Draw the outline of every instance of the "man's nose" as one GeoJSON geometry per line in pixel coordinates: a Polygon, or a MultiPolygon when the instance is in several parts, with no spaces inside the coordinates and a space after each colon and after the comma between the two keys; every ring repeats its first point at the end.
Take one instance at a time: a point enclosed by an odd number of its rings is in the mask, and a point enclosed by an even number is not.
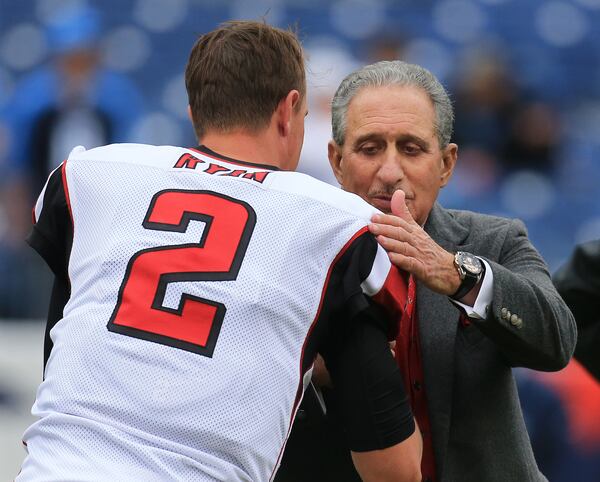
{"type": "Polygon", "coordinates": [[[403,179],[405,174],[403,168],[402,161],[399,155],[394,150],[390,149],[383,157],[377,175],[381,182],[387,185],[395,185],[403,179]]]}

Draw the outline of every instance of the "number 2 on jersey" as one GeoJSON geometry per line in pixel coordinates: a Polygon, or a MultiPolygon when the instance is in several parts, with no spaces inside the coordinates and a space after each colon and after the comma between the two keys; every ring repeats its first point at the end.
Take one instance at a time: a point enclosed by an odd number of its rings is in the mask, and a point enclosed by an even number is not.
{"type": "Polygon", "coordinates": [[[163,306],[168,284],[179,282],[235,280],[237,276],[256,222],[256,215],[251,206],[244,202],[224,195],[209,191],[165,190],[154,195],[143,223],[144,229],[185,233],[191,220],[205,222],[203,233],[198,243],[155,247],[138,251],[129,261],[124,279],[120,288],[117,303],[107,327],[110,331],[175,347],[211,357],[214,350],[226,309],[225,304],[184,293],[181,297],[178,308],[174,309],[163,306]]]}

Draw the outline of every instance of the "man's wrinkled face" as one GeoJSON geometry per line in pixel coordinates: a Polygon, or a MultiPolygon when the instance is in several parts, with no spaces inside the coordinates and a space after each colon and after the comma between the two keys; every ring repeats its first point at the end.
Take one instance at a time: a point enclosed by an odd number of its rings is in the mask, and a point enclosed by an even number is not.
{"type": "Polygon", "coordinates": [[[385,213],[390,213],[390,200],[394,191],[400,189],[405,192],[407,205],[413,217],[419,224],[423,225],[438,195],[439,191],[449,180],[456,161],[457,145],[451,144],[441,150],[435,130],[435,112],[432,102],[424,91],[414,86],[395,86],[365,87],[358,92],[349,104],[346,121],[345,141],[343,146],[338,146],[332,141],[329,146],[329,156],[335,175],[343,189],[355,193],[385,213]]]}

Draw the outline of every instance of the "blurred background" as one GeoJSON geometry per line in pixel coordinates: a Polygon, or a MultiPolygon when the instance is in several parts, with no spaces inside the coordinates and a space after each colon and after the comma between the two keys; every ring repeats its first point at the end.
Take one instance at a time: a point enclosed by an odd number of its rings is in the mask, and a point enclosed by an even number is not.
{"type": "MultiPolygon", "coordinates": [[[[600,236],[600,0],[230,0],[0,0],[0,480],[12,480],[25,454],[19,439],[31,420],[29,413],[42,372],[43,323],[49,298],[51,274],[24,241],[31,224],[31,208],[49,172],[63,160],[75,144],[90,147],[112,142],[137,142],[191,146],[197,144],[187,118],[183,71],[190,49],[198,35],[229,19],[264,19],[281,27],[296,25],[307,51],[309,72],[309,113],[300,170],[335,184],[327,160],[327,142],[330,137],[329,101],[342,78],[360,65],[383,59],[401,59],[424,65],[443,81],[457,108],[454,141],[459,144],[459,160],[455,176],[440,198],[444,205],[523,219],[532,239],[554,272],[577,244],[600,236]]],[[[575,361],[556,375],[517,370],[522,402],[539,465],[551,481],[600,480],[600,386],[575,361]]]]}

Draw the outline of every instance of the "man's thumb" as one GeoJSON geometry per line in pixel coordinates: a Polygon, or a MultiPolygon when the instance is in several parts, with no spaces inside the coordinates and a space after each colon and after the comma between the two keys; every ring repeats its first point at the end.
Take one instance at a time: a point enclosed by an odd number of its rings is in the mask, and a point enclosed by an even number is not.
{"type": "Polygon", "coordinates": [[[399,189],[394,192],[392,196],[391,203],[391,208],[392,214],[408,221],[413,219],[405,202],[405,193],[399,189]]]}

